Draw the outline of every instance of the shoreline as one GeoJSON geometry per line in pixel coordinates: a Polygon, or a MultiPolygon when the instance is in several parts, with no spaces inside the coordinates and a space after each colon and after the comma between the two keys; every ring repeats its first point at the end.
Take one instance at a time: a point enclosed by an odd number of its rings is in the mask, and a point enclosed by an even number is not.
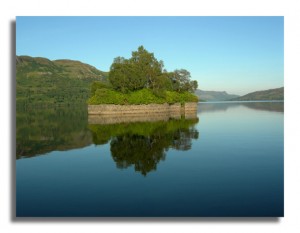
{"type": "Polygon", "coordinates": [[[219,103],[251,103],[251,102],[256,103],[263,102],[261,103],[265,102],[269,102],[272,103],[270,102],[279,103],[284,103],[284,100],[253,100],[237,101],[230,101],[226,100],[228,101],[224,100],[226,101],[212,101],[202,102],[198,102],[198,104],[204,104],[219,103]]]}

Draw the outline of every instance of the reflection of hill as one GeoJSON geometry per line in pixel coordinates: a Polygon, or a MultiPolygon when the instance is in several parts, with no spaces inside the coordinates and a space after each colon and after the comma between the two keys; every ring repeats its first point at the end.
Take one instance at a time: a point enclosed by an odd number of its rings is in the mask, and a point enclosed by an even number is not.
{"type": "Polygon", "coordinates": [[[243,105],[249,108],[260,110],[272,111],[279,112],[284,112],[284,103],[282,102],[251,102],[247,103],[243,103],[243,105]]]}
{"type": "Polygon", "coordinates": [[[86,128],[87,124],[87,118],[86,105],[78,108],[53,108],[49,109],[45,108],[39,109],[33,109],[27,110],[19,108],[17,109],[16,124],[16,130],[17,144],[16,153],[17,158],[26,157],[30,157],[56,150],[65,150],[84,147],[92,143],[92,138],[88,129],[86,128]]]}
{"type": "Polygon", "coordinates": [[[225,111],[230,108],[236,108],[234,107],[244,106],[252,109],[259,110],[271,111],[280,112],[284,112],[284,103],[282,102],[220,102],[218,103],[201,103],[198,108],[198,113],[208,112],[225,111]]]}
{"type": "Polygon", "coordinates": [[[113,158],[118,168],[126,168],[133,165],[136,171],[145,175],[149,172],[156,169],[156,167],[160,160],[164,160],[166,155],[165,152],[170,148],[178,150],[189,150],[192,145],[192,139],[197,139],[199,135],[198,131],[193,126],[198,122],[198,118],[186,120],[182,119],[176,120],[153,122],[145,122],[127,123],[103,125],[88,125],[93,134],[93,139],[95,144],[106,144],[110,139],[111,153],[113,158]]]}
{"type": "Polygon", "coordinates": [[[200,113],[205,112],[210,112],[223,111],[227,111],[228,108],[236,107],[240,104],[232,103],[221,102],[219,103],[201,103],[198,108],[198,112],[200,113]]]}

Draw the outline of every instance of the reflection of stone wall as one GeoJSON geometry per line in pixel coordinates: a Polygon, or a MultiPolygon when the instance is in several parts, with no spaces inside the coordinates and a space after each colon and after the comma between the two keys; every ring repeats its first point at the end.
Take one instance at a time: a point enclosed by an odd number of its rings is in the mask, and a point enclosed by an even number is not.
{"type": "Polygon", "coordinates": [[[191,102],[187,103],[186,103],[184,107],[184,114],[186,119],[193,119],[197,117],[197,103],[191,102]]]}
{"type": "Polygon", "coordinates": [[[186,103],[182,107],[180,103],[172,104],[173,105],[165,104],[160,104],[138,105],[115,105],[111,104],[95,105],[88,105],[89,123],[92,124],[106,124],[126,122],[135,122],[156,121],[163,120],[165,121],[171,118],[179,119],[182,116],[186,117],[187,119],[196,118],[197,114],[197,103],[189,102],[191,103],[186,103]]]}
{"type": "Polygon", "coordinates": [[[196,112],[197,110],[197,103],[193,102],[187,102],[189,103],[185,103],[184,108],[186,113],[187,112],[196,112]]]}
{"type": "MultiPolygon", "coordinates": [[[[139,114],[131,114],[129,115],[89,115],[88,118],[88,123],[91,124],[114,124],[118,123],[135,122],[150,122],[163,121],[167,121],[170,119],[170,115],[168,114],[147,114],[143,115],[139,114]]],[[[178,114],[175,116],[171,118],[180,119],[182,115],[178,114]]]]}

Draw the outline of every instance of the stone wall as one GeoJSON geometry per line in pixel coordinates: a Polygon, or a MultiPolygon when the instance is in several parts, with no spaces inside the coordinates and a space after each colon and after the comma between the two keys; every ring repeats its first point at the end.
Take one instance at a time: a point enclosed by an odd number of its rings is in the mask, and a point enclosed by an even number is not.
{"type": "Polygon", "coordinates": [[[170,105],[168,104],[160,104],[138,105],[115,105],[111,104],[93,105],[88,105],[88,113],[89,115],[88,120],[90,124],[106,124],[126,122],[133,122],[156,121],[161,120],[166,121],[172,118],[179,119],[183,116],[188,119],[197,118],[197,103],[189,102],[182,106],[178,103],[170,105]]]}
{"type": "Polygon", "coordinates": [[[195,118],[197,117],[197,103],[192,103],[187,103],[183,106],[179,103],[170,105],[168,104],[160,104],[138,105],[115,105],[111,104],[93,105],[88,105],[88,112],[89,116],[88,120],[90,124],[111,123],[131,122],[140,121],[147,121],[168,120],[171,118],[179,119],[183,116],[188,119],[195,118]]]}
{"type": "Polygon", "coordinates": [[[89,115],[88,120],[89,124],[109,124],[125,122],[134,122],[155,121],[159,121],[161,120],[166,121],[170,119],[170,118],[179,119],[183,116],[187,119],[197,118],[197,103],[187,103],[183,106],[179,103],[174,104],[158,104],[136,105],[118,105],[110,104],[92,105],[88,105],[88,113],[89,115]]]}
{"type": "Polygon", "coordinates": [[[92,105],[88,105],[88,114],[91,115],[121,115],[140,114],[144,115],[156,113],[164,114],[176,114],[180,113],[183,114],[186,112],[197,112],[197,103],[189,102],[190,103],[185,103],[184,107],[179,103],[168,105],[170,104],[159,104],[137,105],[116,105],[110,104],[92,105]]]}

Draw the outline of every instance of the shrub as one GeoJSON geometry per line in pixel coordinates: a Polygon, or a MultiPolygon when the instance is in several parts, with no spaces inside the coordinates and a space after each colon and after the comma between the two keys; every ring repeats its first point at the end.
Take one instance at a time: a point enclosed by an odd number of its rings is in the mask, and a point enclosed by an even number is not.
{"type": "Polygon", "coordinates": [[[126,93],[122,93],[111,89],[101,88],[96,90],[94,95],[88,100],[88,104],[114,104],[118,105],[131,104],[150,104],[154,103],[158,104],[169,103],[169,104],[191,102],[198,102],[198,97],[188,92],[181,92],[181,93],[173,91],[166,91],[160,96],[155,95],[151,90],[145,88],[137,91],[126,93]]]}

